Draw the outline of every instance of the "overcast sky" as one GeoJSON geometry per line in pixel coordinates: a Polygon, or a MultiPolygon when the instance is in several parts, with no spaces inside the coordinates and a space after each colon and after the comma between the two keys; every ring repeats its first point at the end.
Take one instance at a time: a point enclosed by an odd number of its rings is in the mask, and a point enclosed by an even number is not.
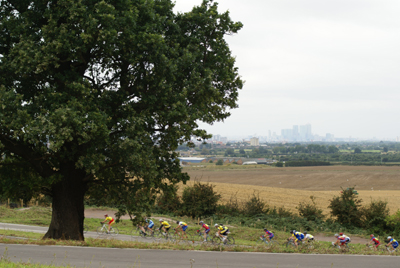
{"type": "MultiPolygon", "coordinates": [[[[331,133],[338,137],[393,139],[400,134],[399,112],[400,104],[400,1],[396,0],[225,0],[219,0],[219,12],[229,10],[231,18],[244,24],[243,29],[236,35],[226,37],[245,85],[239,94],[239,108],[232,110],[232,115],[222,123],[216,123],[212,126],[201,124],[211,133],[229,137],[245,135],[268,136],[268,129],[280,135],[282,129],[292,128],[293,125],[311,124],[313,134],[323,135],[331,133]]],[[[176,0],[175,11],[184,12],[190,11],[193,6],[201,4],[202,0],[176,0]]]]}

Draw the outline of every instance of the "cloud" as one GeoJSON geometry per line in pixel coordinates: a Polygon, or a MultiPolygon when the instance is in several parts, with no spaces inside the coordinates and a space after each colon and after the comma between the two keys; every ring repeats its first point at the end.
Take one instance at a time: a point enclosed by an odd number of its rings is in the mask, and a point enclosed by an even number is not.
{"type": "MultiPolygon", "coordinates": [[[[239,95],[239,109],[233,110],[230,118],[211,127],[205,126],[211,133],[229,134],[233,132],[267,134],[268,128],[280,134],[280,129],[310,122],[313,126],[313,130],[323,133],[333,133],[337,135],[369,138],[374,136],[393,139],[400,134],[400,126],[394,125],[391,116],[398,114],[397,101],[400,97],[400,50],[400,34],[399,1],[351,0],[324,1],[318,0],[267,0],[259,1],[219,0],[219,11],[229,10],[232,20],[244,22],[244,28],[236,35],[226,37],[236,58],[240,73],[246,83],[239,95]]],[[[202,1],[178,0],[176,4],[176,10],[187,11],[194,5],[198,5],[202,1]]]]}

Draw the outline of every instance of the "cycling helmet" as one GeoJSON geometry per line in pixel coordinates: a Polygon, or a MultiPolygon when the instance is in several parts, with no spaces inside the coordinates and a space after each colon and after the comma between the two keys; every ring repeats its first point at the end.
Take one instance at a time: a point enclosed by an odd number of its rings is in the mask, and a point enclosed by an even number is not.
{"type": "Polygon", "coordinates": [[[106,217],[108,217],[108,214],[103,215],[106,217]]]}
{"type": "Polygon", "coordinates": [[[343,233],[342,231],[341,233],[338,234],[342,236],[343,234],[343,233]]]}
{"type": "Polygon", "coordinates": [[[392,239],[392,237],[390,236],[388,236],[387,239],[392,239]]]}
{"type": "Polygon", "coordinates": [[[269,229],[265,228],[262,230],[266,231],[269,229]]]}
{"type": "Polygon", "coordinates": [[[220,225],[216,223],[214,226],[217,227],[220,225]]]}
{"type": "Polygon", "coordinates": [[[198,223],[202,224],[205,222],[201,221],[198,223]]]}
{"type": "Polygon", "coordinates": [[[164,220],[163,219],[159,219],[160,222],[164,220]]]}
{"type": "Polygon", "coordinates": [[[370,237],[374,237],[374,234],[371,234],[370,237]]]}
{"type": "Polygon", "coordinates": [[[179,224],[179,221],[176,221],[177,224],[179,224]]]}
{"type": "Polygon", "coordinates": [[[292,230],[293,231],[289,232],[293,234],[296,233],[296,230],[292,230]]]}
{"type": "Polygon", "coordinates": [[[333,236],[338,237],[339,235],[337,233],[333,236]]]}
{"type": "Polygon", "coordinates": [[[307,231],[304,231],[304,234],[307,234],[307,231]]]}

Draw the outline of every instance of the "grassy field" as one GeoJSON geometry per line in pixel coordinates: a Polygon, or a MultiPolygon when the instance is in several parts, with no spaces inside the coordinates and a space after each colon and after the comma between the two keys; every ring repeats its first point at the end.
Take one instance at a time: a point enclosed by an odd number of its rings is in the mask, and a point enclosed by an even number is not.
{"type": "Polygon", "coordinates": [[[207,165],[203,167],[187,167],[183,170],[190,175],[191,179],[188,183],[189,185],[195,181],[210,182],[215,186],[216,191],[222,195],[221,203],[229,200],[233,194],[240,200],[247,200],[254,193],[258,195],[271,206],[282,207],[295,211],[299,202],[309,201],[310,195],[315,196],[318,205],[327,215],[328,211],[329,200],[340,194],[341,188],[354,187],[359,192],[359,196],[365,203],[369,203],[371,199],[388,201],[389,210],[393,213],[400,209],[400,167],[370,166],[335,166],[313,167],[295,167],[279,168],[261,165],[249,166],[240,166],[236,165],[224,166],[207,165]]]}
{"type": "Polygon", "coordinates": [[[208,165],[203,167],[185,167],[183,171],[188,173],[192,180],[208,181],[213,182],[273,187],[315,191],[339,191],[341,187],[356,187],[356,190],[400,190],[400,166],[391,167],[381,166],[333,166],[311,167],[286,167],[280,168],[262,165],[246,166],[237,165],[223,166],[208,165]]]}

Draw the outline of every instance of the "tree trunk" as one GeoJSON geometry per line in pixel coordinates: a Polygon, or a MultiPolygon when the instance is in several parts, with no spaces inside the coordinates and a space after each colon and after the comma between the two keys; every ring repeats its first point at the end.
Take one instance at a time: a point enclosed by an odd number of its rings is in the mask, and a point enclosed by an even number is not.
{"type": "Polygon", "coordinates": [[[84,195],[86,191],[86,187],[83,182],[84,174],[72,168],[64,168],[68,171],[63,173],[63,177],[61,181],[53,185],[52,190],[53,195],[52,208],[52,219],[48,230],[44,237],[45,238],[68,240],[84,240],[83,232],[84,216],[84,195]]]}

